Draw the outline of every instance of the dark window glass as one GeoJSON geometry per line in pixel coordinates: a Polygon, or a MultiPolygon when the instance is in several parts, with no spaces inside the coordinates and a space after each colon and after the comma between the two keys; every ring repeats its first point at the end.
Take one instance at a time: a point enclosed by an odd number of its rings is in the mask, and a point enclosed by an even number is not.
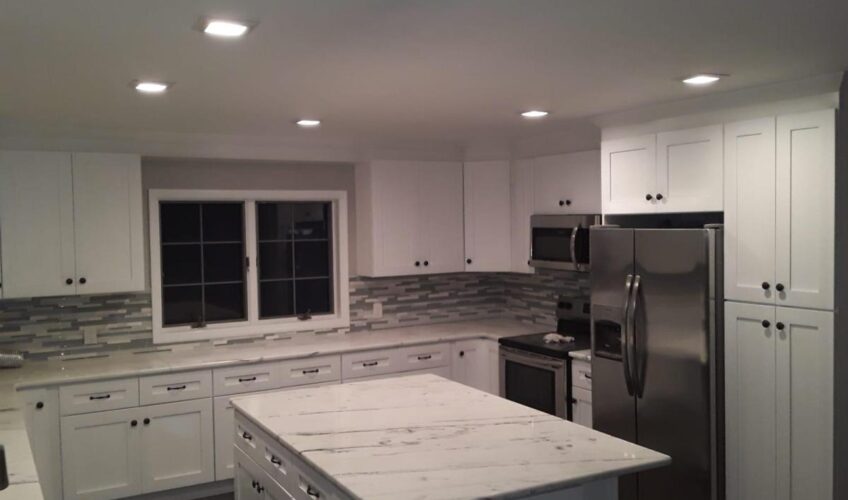
{"type": "Polygon", "coordinates": [[[510,400],[552,415],[556,415],[555,386],[555,372],[507,360],[505,364],[505,397],[510,400]]]}
{"type": "Polygon", "coordinates": [[[244,207],[242,202],[211,203],[197,202],[162,202],[160,206],[161,250],[161,266],[163,289],[163,323],[166,326],[246,319],[245,288],[244,207]]]}
{"type": "Polygon", "coordinates": [[[260,318],[267,318],[292,316],[296,314],[324,314],[333,312],[332,269],[332,249],[331,204],[326,202],[259,202],[257,206],[257,229],[260,285],[259,290],[260,318]]]}

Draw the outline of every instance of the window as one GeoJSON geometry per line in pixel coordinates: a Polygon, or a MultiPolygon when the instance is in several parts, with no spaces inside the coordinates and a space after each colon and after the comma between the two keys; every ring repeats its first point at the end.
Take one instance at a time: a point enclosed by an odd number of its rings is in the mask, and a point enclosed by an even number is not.
{"type": "Polygon", "coordinates": [[[317,192],[313,191],[206,191],[150,190],[150,211],[151,280],[153,301],[154,341],[158,343],[289,331],[349,327],[346,215],[346,194],[342,191],[317,192]]]}

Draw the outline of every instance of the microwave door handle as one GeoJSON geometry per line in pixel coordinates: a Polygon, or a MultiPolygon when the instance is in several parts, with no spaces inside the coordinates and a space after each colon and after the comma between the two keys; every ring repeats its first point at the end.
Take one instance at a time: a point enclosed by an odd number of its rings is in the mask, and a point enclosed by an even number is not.
{"type": "Polygon", "coordinates": [[[623,326],[622,361],[626,387],[629,396],[634,396],[633,384],[631,368],[630,349],[629,315],[630,307],[631,292],[633,281],[633,274],[628,274],[626,278],[625,287],[624,317],[623,326]]]}
{"type": "Polygon", "coordinates": [[[574,265],[575,270],[579,270],[580,268],[576,254],[576,241],[579,229],[579,225],[572,228],[570,238],[570,248],[571,260],[574,265]]]}

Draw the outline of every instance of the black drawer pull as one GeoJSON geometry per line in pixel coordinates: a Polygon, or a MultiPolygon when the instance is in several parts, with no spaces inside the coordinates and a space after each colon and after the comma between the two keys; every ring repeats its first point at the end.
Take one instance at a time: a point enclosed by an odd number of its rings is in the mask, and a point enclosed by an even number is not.
{"type": "Polygon", "coordinates": [[[313,368],[315,369],[306,369],[301,372],[304,374],[315,374],[319,373],[320,370],[317,368],[313,368]]]}
{"type": "Polygon", "coordinates": [[[280,466],[282,463],[281,459],[280,459],[274,455],[271,455],[270,460],[271,463],[277,466],[280,466]]]}
{"type": "Polygon", "coordinates": [[[584,377],[589,380],[593,379],[592,378],[591,374],[588,374],[584,373],[584,377]]]}
{"type": "Polygon", "coordinates": [[[167,389],[169,391],[176,391],[185,390],[187,386],[184,383],[183,385],[175,386],[168,386],[167,389]]]}
{"type": "Polygon", "coordinates": [[[432,355],[428,355],[421,355],[417,357],[417,359],[422,361],[424,360],[428,360],[432,358],[432,355]]]}
{"type": "Polygon", "coordinates": [[[256,381],[257,377],[255,376],[251,376],[253,377],[243,377],[238,379],[239,382],[249,382],[256,381]]]}
{"type": "Polygon", "coordinates": [[[243,431],[241,435],[242,438],[248,441],[252,441],[252,436],[249,432],[245,431],[243,431]]]}
{"type": "Polygon", "coordinates": [[[308,484],[306,493],[311,497],[317,499],[321,497],[320,492],[316,490],[310,485],[309,486],[308,484]]]}
{"type": "Polygon", "coordinates": [[[104,400],[109,399],[111,398],[111,394],[103,394],[105,395],[89,396],[89,400],[104,400]]]}
{"type": "Polygon", "coordinates": [[[380,363],[377,361],[374,361],[370,362],[363,362],[362,365],[364,367],[371,367],[376,366],[380,363]]]}

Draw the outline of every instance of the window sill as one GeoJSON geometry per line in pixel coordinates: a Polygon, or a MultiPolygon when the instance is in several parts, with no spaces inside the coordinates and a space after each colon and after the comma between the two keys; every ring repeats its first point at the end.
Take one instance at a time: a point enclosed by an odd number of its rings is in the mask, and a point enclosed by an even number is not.
{"type": "Polygon", "coordinates": [[[258,323],[241,322],[226,324],[212,324],[202,328],[193,328],[185,326],[168,328],[153,328],[153,344],[160,344],[246,337],[278,333],[303,332],[343,328],[347,328],[351,325],[349,317],[331,316],[329,317],[315,317],[309,320],[288,319],[284,320],[268,320],[258,323]]]}

